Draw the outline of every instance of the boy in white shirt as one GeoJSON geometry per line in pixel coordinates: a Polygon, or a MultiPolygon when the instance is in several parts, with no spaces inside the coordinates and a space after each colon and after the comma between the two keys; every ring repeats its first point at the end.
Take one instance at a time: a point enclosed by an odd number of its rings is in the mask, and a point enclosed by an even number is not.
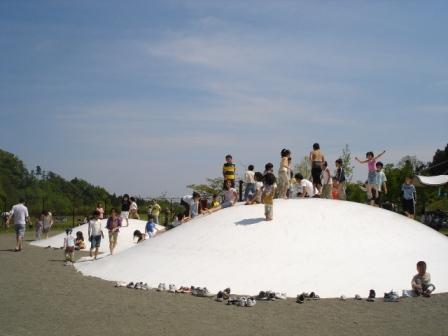
{"type": "Polygon", "coordinates": [[[254,166],[249,164],[248,169],[245,173],[245,177],[244,181],[246,186],[245,189],[244,197],[244,201],[248,201],[249,200],[249,196],[255,194],[255,180],[254,175],[255,177],[254,166]]]}
{"type": "Polygon", "coordinates": [[[297,173],[294,177],[301,188],[302,190],[300,198],[304,198],[307,197],[311,198],[317,196],[317,192],[319,192],[315,188],[312,182],[304,178],[302,174],[301,173],[297,173]]]}
{"type": "Polygon", "coordinates": [[[93,218],[89,221],[88,232],[88,238],[91,243],[90,252],[90,257],[94,257],[94,259],[97,259],[98,251],[101,243],[101,239],[105,237],[104,236],[102,229],[102,224],[100,219],[101,213],[97,209],[94,213],[94,218],[93,218]]]}

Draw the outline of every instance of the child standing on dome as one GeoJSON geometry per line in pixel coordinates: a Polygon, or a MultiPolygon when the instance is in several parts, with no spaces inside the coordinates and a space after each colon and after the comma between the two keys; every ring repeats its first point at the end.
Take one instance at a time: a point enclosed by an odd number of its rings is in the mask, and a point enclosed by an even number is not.
{"type": "Polygon", "coordinates": [[[367,163],[368,165],[368,169],[367,190],[367,194],[368,200],[371,205],[375,205],[375,200],[378,196],[375,188],[378,183],[377,179],[376,160],[382,156],[386,152],[385,150],[375,157],[372,151],[366,152],[366,160],[361,161],[356,156],[355,159],[357,162],[362,164],[367,163]]]}
{"type": "Polygon", "coordinates": [[[275,176],[271,173],[267,173],[264,177],[262,191],[262,196],[261,194],[262,201],[265,206],[265,213],[266,221],[271,221],[273,218],[273,200],[277,189],[275,176]]]}
{"type": "Polygon", "coordinates": [[[287,193],[289,186],[289,160],[287,160],[291,157],[291,153],[290,150],[286,149],[282,149],[281,154],[281,158],[280,165],[278,173],[278,189],[279,198],[287,199],[287,193]]]}

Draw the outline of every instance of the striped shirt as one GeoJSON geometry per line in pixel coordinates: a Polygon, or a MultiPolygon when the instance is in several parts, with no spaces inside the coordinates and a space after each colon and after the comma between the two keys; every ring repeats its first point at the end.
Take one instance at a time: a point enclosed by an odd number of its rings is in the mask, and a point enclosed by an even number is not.
{"type": "Polygon", "coordinates": [[[236,167],[234,163],[230,163],[226,162],[223,166],[223,175],[226,181],[227,180],[235,180],[236,167]]]}

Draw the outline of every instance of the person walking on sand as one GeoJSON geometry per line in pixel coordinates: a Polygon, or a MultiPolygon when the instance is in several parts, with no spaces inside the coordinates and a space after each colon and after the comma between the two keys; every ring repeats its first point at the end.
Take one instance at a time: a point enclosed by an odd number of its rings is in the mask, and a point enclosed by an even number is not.
{"type": "Polygon", "coordinates": [[[22,244],[26,228],[26,224],[29,224],[29,218],[28,209],[25,205],[25,201],[22,197],[19,201],[19,203],[13,206],[10,212],[10,215],[7,221],[7,226],[8,228],[11,221],[14,223],[14,227],[16,235],[16,244],[15,251],[18,252],[22,250],[22,244]]]}
{"type": "Polygon", "coordinates": [[[102,230],[102,225],[101,220],[100,218],[101,214],[97,209],[94,213],[94,218],[93,218],[89,221],[88,230],[88,234],[89,240],[91,244],[90,249],[90,256],[97,260],[97,257],[102,238],[104,238],[104,234],[102,230]]]}
{"type": "Polygon", "coordinates": [[[321,192],[322,184],[321,180],[322,166],[323,162],[325,161],[324,156],[320,149],[320,145],[318,143],[314,143],[313,146],[313,150],[310,152],[309,157],[312,166],[311,168],[312,182],[314,186],[319,192],[320,193],[321,192]]]}
{"type": "Polygon", "coordinates": [[[110,253],[112,256],[117,245],[118,236],[120,227],[122,226],[122,218],[118,216],[117,212],[115,208],[111,208],[111,214],[107,221],[106,228],[108,229],[109,237],[109,243],[110,253]]]}

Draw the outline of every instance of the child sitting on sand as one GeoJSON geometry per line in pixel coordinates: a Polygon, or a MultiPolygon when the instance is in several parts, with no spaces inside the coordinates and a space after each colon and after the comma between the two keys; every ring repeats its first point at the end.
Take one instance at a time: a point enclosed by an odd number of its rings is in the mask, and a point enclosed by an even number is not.
{"type": "Polygon", "coordinates": [[[64,239],[64,245],[63,245],[65,253],[65,258],[66,262],[65,265],[71,265],[74,261],[75,242],[75,238],[72,235],[72,229],[67,227],[66,232],[66,236],[64,239]]]}
{"type": "Polygon", "coordinates": [[[75,250],[78,250],[85,249],[85,243],[84,239],[83,234],[81,231],[77,231],[79,232],[76,232],[75,246],[75,250]]]}
{"type": "Polygon", "coordinates": [[[419,261],[417,264],[417,269],[418,273],[413,278],[411,284],[415,295],[419,296],[421,295],[425,297],[430,297],[432,292],[435,290],[435,286],[431,283],[431,279],[430,275],[426,270],[427,266],[424,261],[419,261]]]}
{"type": "Polygon", "coordinates": [[[276,191],[276,179],[273,173],[267,173],[264,178],[264,182],[262,190],[262,196],[261,196],[263,203],[265,206],[265,216],[267,221],[269,221],[273,219],[273,201],[276,191]]]}

